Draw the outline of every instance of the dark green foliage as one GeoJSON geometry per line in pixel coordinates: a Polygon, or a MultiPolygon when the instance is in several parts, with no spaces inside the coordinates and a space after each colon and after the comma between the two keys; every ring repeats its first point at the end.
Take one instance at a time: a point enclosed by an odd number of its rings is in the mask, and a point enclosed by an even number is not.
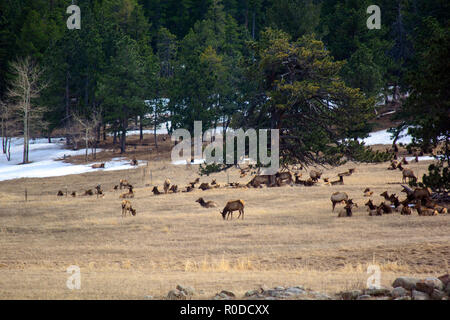
{"type": "Polygon", "coordinates": [[[430,187],[433,191],[442,192],[448,192],[450,189],[450,171],[448,166],[443,166],[445,165],[441,162],[437,164],[431,164],[428,169],[428,174],[424,174],[422,179],[423,183],[419,183],[419,186],[424,187],[430,187]]]}

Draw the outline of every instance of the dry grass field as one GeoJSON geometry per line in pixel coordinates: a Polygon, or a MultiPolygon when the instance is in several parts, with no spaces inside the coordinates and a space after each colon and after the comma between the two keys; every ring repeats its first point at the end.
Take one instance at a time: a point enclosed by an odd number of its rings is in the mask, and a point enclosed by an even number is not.
{"type": "MultiPolygon", "coordinates": [[[[343,186],[326,186],[321,183],[315,187],[291,186],[257,189],[220,189],[154,196],[149,185],[162,185],[166,177],[181,187],[198,177],[198,166],[172,166],[169,161],[155,160],[145,167],[124,171],[102,172],[41,179],[24,179],[0,182],[0,299],[144,299],[148,294],[159,300],[178,284],[190,285],[200,292],[199,299],[208,299],[222,289],[234,291],[240,298],[246,291],[262,285],[271,286],[301,285],[332,295],[342,290],[366,287],[367,266],[374,263],[382,267],[381,283],[388,287],[397,276],[441,275],[449,271],[450,247],[450,214],[432,217],[402,216],[398,213],[376,217],[369,217],[364,206],[363,190],[368,186],[376,192],[372,198],[379,204],[383,190],[400,195],[401,171],[386,171],[388,164],[350,164],[337,168],[325,169],[323,177],[335,178],[337,173],[352,167],[357,168],[353,176],[345,177],[343,186]],[[120,191],[112,190],[121,178],[127,178],[135,187],[136,198],[130,200],[137,211],[136,217],[121,218],[120,191]],[[352,218],[336,218],[341,205],[332,214],[330,196],[335,191],[344,191],[359,204],[352,218]],[[224,221],[219,213],[227,201],[242,198],[246,204],[244,220],[224,221]],[[105,198],[87,197],[56,197],[57,190],[81,192],[100,183],[106,193],[105,198]],[[81,268],[81,290],[68,290],[66,268],[74,264],[81,268]],[[206,209],[194,201],[200,197],[218,202],[220,208],[206,209]],[[28,191],[28,202],[24,201],[24,189],[28,191]]],[[[228,182],[248,182],[248,177],[240,179],[238,169],[231,169],[229,173],[222,173],[200,178],[203,183],[215,178],[222,185],[228,182]]],[[[421,162],[409,165],[421,178],[430,162],[421,162]]]]}

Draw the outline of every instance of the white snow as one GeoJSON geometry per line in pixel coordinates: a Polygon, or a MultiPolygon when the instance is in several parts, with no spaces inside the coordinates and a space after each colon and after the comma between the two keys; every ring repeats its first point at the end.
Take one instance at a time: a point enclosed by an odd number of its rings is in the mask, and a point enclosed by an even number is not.
{"type": "Polygon", "coordinates": [[[117,158],[105,163],[105,169],[94,169],[91,167],[93,163],[82,165],[75,165],[61,161],[65,157],[85,154],[85,149],[75,151],[71,150],[65,149],[65,142],[60,139],[53,139],[54,143],[48,143],[48,139],[37,139],[30,141],[29,152],[29,160],[32,163],[21,165],[23,150],[23,138],[13,138],[11,141],[11,161],[7,161],[6,156],[0,152],[0,181],[22,178],[36,178],[60,176],[90,172],[99,171],[99,170],[106,171],[130,169],[136,168],[123,158],[117,158]]]}
{"type": "MultiPolygon", "coordinates": [[[[363,141],[367,146],[380,144],[385,145],[391,145],[393,141],[394,140],[390,137],[393,136],[385,130],[370,133],[368,138],[363,139],[359,139],[359,141],[363,141]]],[[[407,129],[405,129],[401,132],[400,137],[397,141],[398,145],[399,143],[408,144],[412,142],[412,140],[411,136],[407,134],[407,129]]]]}

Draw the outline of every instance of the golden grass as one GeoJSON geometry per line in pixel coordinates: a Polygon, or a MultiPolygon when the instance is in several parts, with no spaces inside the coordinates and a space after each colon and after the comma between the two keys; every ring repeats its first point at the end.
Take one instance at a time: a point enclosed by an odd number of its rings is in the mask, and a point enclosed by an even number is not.
{"type": "MultiPolygon", "coordinates": [[[[142,168],[125,171],[102,172],[42,179],[24,179],[0,182],[0,298],[51,299],[143,299],[147,294],[161,299],[180,282],[205,292],[198,298],[209,298],[222,289],[234,290],[238,295],[261,285],[276,286],[302,285],[331,294],[347,289],[364,287],[368,276],[367,265],[378,264],[382,272],[382,284],[388,286],[399,275],[440,275],[447,272],[450,253],[450,214],[433,217],[402,216],[397,213],[380,217],[369,217],[363,204],[369,199],[363,196],[363,190],[368,186],[375,192],[372,198],[377,205],[383,199],[378,195],[384,191],[404,196],[400,191],[401,172],[386,170],[387,164],[348,164],[339,168],[325,169],[323,176],[332,178],[351,167],[358,168],[352,176],[344,178],[345,186],[290,187],[254,189],[220,189],[154,196],[151,191],[153,185],[161,186],[167,177],[181,188],[197,177],[197,166],[173,166],[163,161],[150,162],[145,179],[142,168]],[[137,210],[137,216],[121,218],[120,191],[114,192],[112,187],[125,177],[135,186],[136,197],[130,201],[137,210]],[[352,218],[336,218],[341,205],[332,214],[330,196],[335,191],[346,191],[359,205],[352,218]],[[228,200],[239,198],[246,202],[245,220],[224,221],[218,212],[228,200]],[[69,192],[93,188],[100,183],[107,194],[103,197],[56,198],[56,192],[68,185],[69,192]],[[68,275],[65,268],[78,264],[82,273],[82,290],[70,292],[65,285],[68,275]],[[194,202],[199,196],[218,203],[220,208],[206,209],[194,202]],[[28,191],[28,202],[23,201],[25,187],[28,191]]],[[[201,182],[209,182],[214,179],[223,186],[228,181],[246,183],[250,177],[240,179],[238,170],[233,169],[228,174],[224,172],[201,178],[201,182]]],[[[426,171],[429,161],[409,165],[419,177],[426,171]]]]}

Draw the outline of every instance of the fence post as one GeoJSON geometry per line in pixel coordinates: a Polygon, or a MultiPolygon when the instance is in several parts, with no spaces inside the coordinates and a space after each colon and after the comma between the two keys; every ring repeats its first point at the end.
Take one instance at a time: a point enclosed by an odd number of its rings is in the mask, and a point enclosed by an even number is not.
{"type": "Polygon", "coordinates": [[[25,198],[25,202],[27,202],[28,195],[27,194],[27,190],[26,188],[24,194],[25,198]]]}

